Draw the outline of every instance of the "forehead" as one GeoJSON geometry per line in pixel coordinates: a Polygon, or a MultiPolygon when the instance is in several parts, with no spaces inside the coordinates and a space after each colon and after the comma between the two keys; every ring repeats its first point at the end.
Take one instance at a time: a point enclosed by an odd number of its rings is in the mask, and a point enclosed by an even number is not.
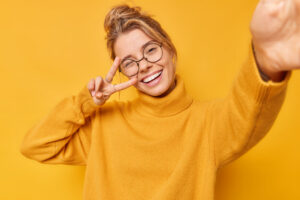
{"type": "Polygon", "coordinates": [[[114,44],[114,49],[116,56],[122,58],[130,54],[132,55],[136,55],[138,53],[142,46],[144,44],[152,39],[139,29],[134,29],[130,31],[120,34],[114,44]]]}

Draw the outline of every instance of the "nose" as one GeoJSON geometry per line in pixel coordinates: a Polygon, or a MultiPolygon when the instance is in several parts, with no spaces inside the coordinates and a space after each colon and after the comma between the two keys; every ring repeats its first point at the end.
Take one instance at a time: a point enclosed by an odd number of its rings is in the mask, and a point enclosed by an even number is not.
{"type": "Polygon", "coordinates": [[[139,62],[139,72],[145,72],[149,70],[150,67],[151,69],[152,63],[148,62],[145,57],[144,59],[139,62]]]}

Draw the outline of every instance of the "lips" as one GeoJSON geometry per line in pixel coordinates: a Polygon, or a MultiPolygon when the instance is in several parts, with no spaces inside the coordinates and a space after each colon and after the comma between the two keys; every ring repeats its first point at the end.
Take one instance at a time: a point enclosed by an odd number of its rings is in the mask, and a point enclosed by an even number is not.
{"type": "Polygon", "coordinates": [[[162,70],[158,70],[154,72],[153,72],[146,76],[141,79],[140,81],[143,82],[144,78],[145,80],[146,78],[151,76],[163,70],[161,69],[162,70]]]}

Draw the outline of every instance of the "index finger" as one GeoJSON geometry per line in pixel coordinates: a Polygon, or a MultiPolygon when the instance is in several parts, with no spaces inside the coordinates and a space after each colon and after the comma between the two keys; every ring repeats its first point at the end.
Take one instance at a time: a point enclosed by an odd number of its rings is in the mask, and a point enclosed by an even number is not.
{"type": "Polygon", "coordinates": [[[112,66],[107,74],[105,80],[106,78],[106,81],[110,83],[112,81],[115,74],[119,66],[120,62],[120,58],[118,57],[116,57],[112,65],[112,66]]]}
{"type": "Polygon", "coordinates": [[[131,79],[126,82],[115,85],[114,86],[115,91],[113,92],[116,92],[127,88],[133,85],[137,82],[137,77],[135,77],[131,79]]]}

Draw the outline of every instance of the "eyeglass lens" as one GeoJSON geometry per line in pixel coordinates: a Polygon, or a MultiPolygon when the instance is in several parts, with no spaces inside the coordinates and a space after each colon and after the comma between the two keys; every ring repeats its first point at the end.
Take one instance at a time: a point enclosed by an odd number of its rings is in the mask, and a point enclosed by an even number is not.
{"type": "MultiPolygon", "coordinates": [[[[162,49],[160,45],[156,43],[149,43],[144,49],[143,53],[144,57],[142,58],[146,58],[147,61],[152,63],[156,62],[161,58],[162,54],[162,49]]],[[[131,76],[135,75],[138,71],[138,63],[135,61],[131,59],[126,59],[121,65],[121,71],[127,76],[131,76]]],[[[141,58],[140,62],[142,60],[141,58]]]]}

